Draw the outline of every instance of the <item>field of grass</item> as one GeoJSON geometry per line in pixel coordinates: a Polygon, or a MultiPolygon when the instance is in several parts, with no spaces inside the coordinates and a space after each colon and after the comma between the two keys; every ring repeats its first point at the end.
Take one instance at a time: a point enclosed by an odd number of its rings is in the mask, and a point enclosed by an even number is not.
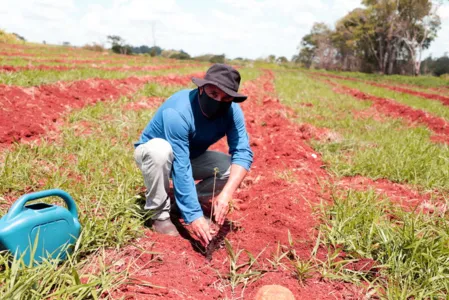
{"type": "MultiPolygon", "coordinates": [[[[48,84],[58,81],[72,81],[92,78],[115,79],[120,79],[135,76],[146,76],[150,75],[154,76],[174,73],[172,69],[168,69],[152,71],[111,71],[86,67],[86,68],[63,71],[41,70],[34,70],[15,72],[8,72],[0,73],[0,84],[13,85],[27,87],[48,84]]],[[[188,68],[181,68],[175,71],[178,74],[184,74],[203,71],[205,69],[200,67],[194,68],[190,67],[188,68]]]]}
{"type": "MultiPolygon", "coordinates": [[[[443,208],[439,213],[431,214],[418,210],[406,211],[394,204],[384,195],[376,194],[374,186],[365,191],[350,190],[343,192],[330,184],[329,188],[332,192],[333,205],[322,205],[319,210],[322,222],[320,226],[320,243],[328,248],[329,258],[319,264],[324,276],[336,280],[367,283],[375,294],[390,299],[431,299],[447,297],[448,257],[448,227],[446,211],[446,200],[437,201],[443,208]]],[[[316,140],[313,145],[322,155],[328,169],[338,177],[361,175],[375,180],[384,178],[394,182],[411,184],[419,191],[441,191],[445,200],[449,186],[448,146],[429,141],[430,132],[423,126],[412,126],[401,120],[379,115],[370,109],[372,104],[368,101],[359,101],[351,96],[334,93],[331,87],[302,72],[278,72],[276,79],[276,89],[282,101],[296,110],[298,122],[312,124],[317,127],[330,129],[337,138],[316,140]]],[[[423,109],[438,116],[448,116],[449,110],[437,102],[401,94],[355,82],[343,81],[346,85],[377,96],[391,98],[399,102],[423,109]]]]}
{"type": "MultiPolygon", "coordinates": [[[[349,95],[337,94],[331,86],[313,76],[313,72],[293,68],[288,70],[269,64],[259,64],[252,68],[240,68],[242,84],[252,96],[248,105],[242,105],[246,114],[251,115],[246,124],[253,130],[262,128],[256,139],[250,136],[253,147],[263,147],[276,159],[293,156],[278,149],[272,137],[284,129],[266,119],[259,119],[249,110],[279,97],[280,104],[273,112],[262,108],[259,112],[286,122],[299,134],[301,125],[311,124],[317,135],[293,146],[303,154],[295,167],[287,166],[283,169],[270,170],[275,178],[253,177],[251,171],[245,188],[255,185],[260,193],[256,202],[249,194],[246,198],[254,213],[265,210],[265,200],[275,197],[291,210],[308,212],[305,208],[297,206],[299,200],[288,201],[288,189],[301,188],[304,194],[298,196],[311,205],[315,214],[302,215],[303,219],[313,218],[316,222],[306,241],[304,233],[292,231],[283,224],[290,222],[296,226],[304,220],[278,215],[279,223],[267,224],[248,215],[230,223],[238,228],[223,243],[212,264],[204,264],[202,255],[181,237],[170,244],[175,249],[162,249],[162,253],[140,246],[141,239],[163,245],[157,234],[152,234],[147,226],[151,213],[143,209],[143,179],[133,160],[133,144],[157,108],[130,109],[130,105],[165,99],[182,88],[194,88],[193,84],[164,86],[154,83],[147,84],[131,95],[73,110],[62,116],[57,131],[42,135],[29,142],[22,142],[0,148],[0,214],[4,215],[13,201],[25,193],[59,187],[75,197],[78,207],[82,232],[72,255],[64,262],[48,261],[37,266],[24,266],[24,261],[5,252],[0,255],[0,299],[113,299],[120,287],[135,286],[150,289],[149,298],[164,299],[167,295],[185,298],[201,295],[186,295],[176,283],[162,287],[152,283],[154,273],[169,279],[165,270],[185,261],[185,282],[199,287],[199,292],[215,290],[214,299],[240,299],[250,285],[260,281],[287,285],[299,299],[305,295],[320,298],[320,288],[330,295],[347,288],[359,291],[355,299],[440,299],[448,297],[449,257],[449,224],[447,220],[447,198],[449,190],[449,145],[431,141],[432,131],[423,125],[411,124],[402,119],[385,116],[374,109],[371,101],[361,101],[349,95]],[[382,182],[390,187],[400,186],[404,190],[427,196],[426,203],[407,194],[400,195],[413,204],[406,208],[392,200],[375,185],[356,188],[342,186],[339,182],[356,176],[382,182]],[[239,248],[246,232],[255,236],[259,229],[282,227],[288,238],[276,236],[276,245],[260,244],[254,253],[239,248]],[[139,250],[124,266],[110,263],[110,252],[124,250],[132,244],[139,250]],[[311,160],[317,161],[309,176],[318,182],[316,186],[298,181],[297,172],[304,172],[311,160]],[[146,257],[145,266],[150,265],[143,281],[135,283],[134,273],[140,257],[146,257]],[[268,74],[275,74],[272,82],[258,80],[268,74]],[[243,222],[260,222],[258,230],[251,231],[254,225],[243,222]],[[264,193],[267,188],[276,189],[277,195],[264,193]],[[199,278],[190,274],[207,274],[207,279],[199,278]],[[274,84],[275,92],[270,91],[269,84],[274,84]],[[257,186],[259,180],[267,184],[257,186]],[[197,269],[200,273],[187,273],[197,269]],[[305,195],[315,195],[310,200],[305,195]]],[[[80,69],[65,71],[24,71],[0,73],[0,84],[27,87],[57,82],[96,78],[112,79],[148,75],[176,75],[205,72],[207,64],[155,71],[107,71],[83,65],[80,69]]],[[[449,108],[438,102],[348,80],[331,80],[373,95],[392,99],[397,102],[449,121],[449,108]]],[[[95,57],[95,53],[84,51],[75,54],[69,51],[69,58],[108,60],[104,67],[185,64],[177,61],[151,59],[119,56],[95,57]]],[[[413,78],[398,76],[385,78],[377,75],[332,73],[391,84],[412,84],[424,87],[441,87],[449,83],[441,79],[413,78]]],[[[34,45],[28,48],[8,48],[9,52],[23,51],[39,58],[59,59],[68,53],[66,48],[34,45]]],[[[0,65],[26,66],[26,58],[4,57],[0,65]]],[[[65,63],[44,62],[50,67],[65,63]]],[[[275,166],[283,166],[283,161],[278,161],[275,166]]],[[[269,212],[277,214],[276,208],[269,212]]]]}
{"type": "Polygon", "coordinates": [[[381,83],[390,84],[392,85],[397,84],[401,84],[414,85],[425,88],[438,88],[440,87],[445,88],[449,87],[449,79],[440,77],[430,76],[421,76],[417,77],[409,76],[394,75],[384,76],[376,74],[369,74],[357,72],[335,72],[329,71],[323,73],[327,73],[339,75],[365,80],[374,81],[381,83]]]}
{"type": "MultiPolygon", "coordinates": [[[[410,183],[421,189],[437,189],[449,190],[449,162],[446,158],[449,154],[448,146],[431,142],[429,130],[421,126],[411,127],[400,119],[392,119],[384,116],[381,121],[369,114],[365,118],[363,112],[368,111],[371,105],[369,102],[361,102],[347,95],[342,95],[334,93],[331,87],[301,72],[295,73],[283,73],[279,72],[276,81],[276,87],[281,100],[295,109],[298,116],[298,121],[329,129],[339,134],[340,138],[327,142],[314,142],[315,147],[323,154],[324,161],[328,163],[328,168],[338,176],[348,176],[361,175],[376,179],[385,178],[395,182],[410,183]],[[303,87],[298,91],[297,86],[303,87]],[[307,103],[313,106],[303,105],[307,103]]],[[[423,103],[435,104],[431,101],[419,99],[423,103]]]]}
{"type": "Polygon", "coordinates": [[[361,82],[356,82],[345,80],[336,80],[336,81],[345,85],[346,86],[357,89],[363,92],[379,97],[393,99],[398,102],[404,104],[408,106],[416,109],[420,109],[433,115],[449,120],[449,111],[446,106],[437,100],[431,100],[407,94],[393,91],[381,88],[368,85],[361,82]]]}

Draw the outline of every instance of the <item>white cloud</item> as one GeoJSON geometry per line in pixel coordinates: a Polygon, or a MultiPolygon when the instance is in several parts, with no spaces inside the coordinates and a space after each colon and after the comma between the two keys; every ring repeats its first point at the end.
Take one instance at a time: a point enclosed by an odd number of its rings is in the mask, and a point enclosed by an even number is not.
{"type": "MultiPolygon", "coordinates": [[[[89,1],[86,7],[82,7],[82,2],[71,0],[6,0],[7,4],[0,6],[1,25],[5,30],[18,33],[30,40],[39,42],[46,40],[51,43],[59,43],[69,40],[72,44],[80,45],[90,42],[105,42],[107,35],[114,34],[119,35],[132,45],[153,44],[153,29],[157,44],[164,48],[182,49],[193,55],[209,53],[225,53],[229,58],[237,56],[255,58],[272,54],[289,57],[295,54],[300,40],[310,29],[314,22],[324,22],[329,25],[334,25],[335,21],[353,9],[360,6],[360,0],[318,0],[308,1],[286,0],[224,0],[203,2],[174,0],[106,0],[89,1]]],[[[442,21],[442,29],[437,40],[433,43],[430,51],[436,55],[440,55],[445,51],[449,51],[447,43],[449,32],[449,5],[443,5],[439,11],[442,21]]]]}
{"type": "Polygon", "coordinates": [[[440,17],[442,21],[442,22],[447,21],[449,21],[449,5],[445,5],[447,6],[443,6],[438,9],[437,13],[440,17]]]}
{"type": "Polygon", "coordinates": [[[317,21],[317,20],[314,14],[310,12],[306,11],[304,12],[302,12],[295,16],[294,19],[295,23],[301,26],[308,26],[311,24],[312,24],[317,21]]]}

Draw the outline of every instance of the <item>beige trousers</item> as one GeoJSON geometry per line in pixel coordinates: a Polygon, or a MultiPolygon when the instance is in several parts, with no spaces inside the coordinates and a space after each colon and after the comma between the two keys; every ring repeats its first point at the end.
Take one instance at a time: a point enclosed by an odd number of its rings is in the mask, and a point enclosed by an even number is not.
{"type": "MultiPolygon", "coordinates": [[[[154,210],[154,215],[151,219],[164,220],[170,217],[169,216],[171,206],[168,194],[169,190],[169,183],[172,167],[174,157],[171,145],[165,139],[155,138],[144,144],[140,145],[135,149],[134,156],[136,162],[142,173],[147,190],[145,195],[146,199],[145,209],[154,210]]],[[[231,160],[230,156],[221,152],[208,150],[200,156],[191,160],[192,172],[194,180],[201,180],[196,186],[199,201],[204,202],[212,197],[215,177],[215,196],[221,191],[226,183],[230,173],[231,160]],[[218,173],[214,177],[214,168],[218,168],[218,173]]]]}

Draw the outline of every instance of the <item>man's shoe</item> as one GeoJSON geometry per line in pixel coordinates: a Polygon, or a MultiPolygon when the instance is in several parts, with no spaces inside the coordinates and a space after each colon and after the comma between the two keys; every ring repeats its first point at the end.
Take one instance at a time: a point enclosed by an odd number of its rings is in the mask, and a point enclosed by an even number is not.
{"type": "Polygon", "coordinates": [[[173,236],[178,236],[179,234],[178,230],[177,229],[170,219],[169,217],[168,219],[162,220],[154,220],[153,223],[153,230],[161,234],[163,234],[173,236]]]}

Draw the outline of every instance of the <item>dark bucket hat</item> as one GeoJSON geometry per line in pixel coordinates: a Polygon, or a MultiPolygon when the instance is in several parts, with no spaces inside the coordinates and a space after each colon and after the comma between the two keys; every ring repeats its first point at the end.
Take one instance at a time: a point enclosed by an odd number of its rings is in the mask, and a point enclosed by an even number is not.
{"type": "Polygon", "coordinates": [[[202,87],[207,84],[211,84],[218,87],[230,96],[234,97],[233,102],[239,103],[245,101],[248,97],[237,92],[238,91],[241,79],[239,72],[230,66],[225,64],[213,64],[207,71],[204,79],[195,77],[192,78],[192,82],[198,86],[198,87],[202,87]]]}

